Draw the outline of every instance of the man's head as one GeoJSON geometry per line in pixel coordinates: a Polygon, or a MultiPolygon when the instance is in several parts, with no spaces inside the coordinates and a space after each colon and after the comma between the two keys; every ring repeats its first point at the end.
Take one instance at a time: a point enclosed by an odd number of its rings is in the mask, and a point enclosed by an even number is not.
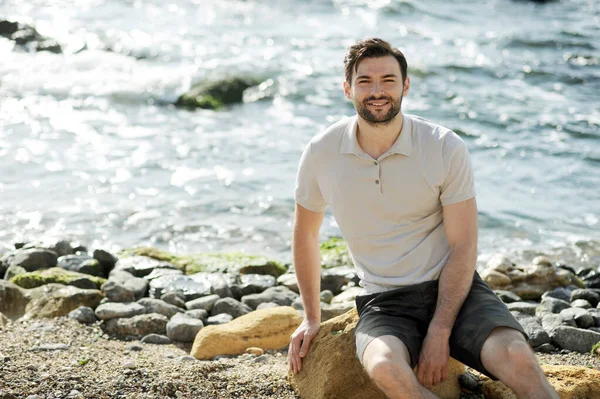
{"type": "Polygon", "coordinates": [[[408,92],[410,81],[407,75],[407,65],[405,57],[400,50],[392,48],[390,44],[380,39],[374,38],[361,41],[350,47],[345,58],[345,76],[344,89],[346,96],[352,101],[359,116],[371,125],[385,125],[391,122],[400,111],[402,99],[408,92]]]}

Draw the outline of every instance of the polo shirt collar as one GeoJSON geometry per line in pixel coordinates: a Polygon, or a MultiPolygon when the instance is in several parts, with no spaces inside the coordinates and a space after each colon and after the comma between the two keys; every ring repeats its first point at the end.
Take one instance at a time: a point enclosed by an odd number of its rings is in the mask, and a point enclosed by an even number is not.
{"type": "MultiPolygon", "coordinates": [[[[391,147],[387,153],[390,154],[402,154],[410,157],[412,150],[412,119],[403,113],[402,112],[403,123],[400,135],[391,147]]],[[[345,154],[354,154],[358,156],[362,156],[363,152],[358,143],[357,136],[358,116],[356,115],[349,119],[351,119],[347,125],[341,141],[340,153],[345,154]]]]}

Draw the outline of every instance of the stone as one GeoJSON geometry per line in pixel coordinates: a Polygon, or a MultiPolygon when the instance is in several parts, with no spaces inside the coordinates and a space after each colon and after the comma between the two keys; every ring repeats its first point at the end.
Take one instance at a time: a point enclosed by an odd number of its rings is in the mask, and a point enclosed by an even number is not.
{"type": "Polygon", "coordinates": [[[90,256],[86,254],[71,254],[62,256],[57,259],[57,267],[63,268],[63,269],[79,273],[92,275],[93,276],[102,277],[104,274],[101,266],[99,261],[90,256]]]}
{"type": "Polygon", "coordinates": [[[49,291],[46,295],[42,295],[37,298],[32,300],[27,306],[26,311],[25,318],[50,318],[62,316],[67,316],[71,311],[83,306],[92,308],[96,308],[100,302],[104,297],[99,290],[80,289],[72,286],[62,286],[64,287],[49,291]]]}
{"type": "Polygon", "coordinates": [[[180,107],[209,109],[216,110],[231,104],[243,102],[243,92],[251,87],[259,85],[260,81],[250,77],[232,77],[210,82],[203,82],[194,86],[178,98],[175,104],[180,107]]]}
{"type": "Polygon", "coordinates": [[[211,315],[216,315],[222,313],[226,313],[231,315],[234,319],[249,313],[253,310],[249,306],[236,300],[232,298],[223,298],[216,301],[211,311],[211,315]]]}
{"type": "Polygon", "coordinates": [[[166,269],[179,270],[177,267],[169,262],[159,260],[146,256],[127,256],[119,259],[115,265],[115,269],[127,271],[136,277],[143,277],[147,276],[155,269],[166,269]]]}
{"type": "MultiPolygon", "coordinates": [[[[289,373],[288,379],[297,395],[305,399],[337,398],[352,399],[382,399],[387,398],[369,378],[356,357],[354,331],[358,318],[356,310],[351,311],[321,324],[320,331],[312,341],[307,355],[303,358],[301,371],[297,374],[289,373]]],[[[433,393],[442,398],[453,399],[460,397],[461,388],[457,377],[465,372],[465,366],[451,358],[448,367],[448,378],[433,389],[433,393]]]]}
{"type": "Polygon", "coordinates": [[[305,310],[304,309],[304,305],[301,297],[300,296],[294,300],[291,305],[294,309],[301,311],[305,310]]]}
{"type": "Polygon", "coordinates": [[[126,346],[126,350],[133,352],[138,352],[143,350],[144,349],[143,346],[140,345],[136,343],[131,343],[126,346]]]}
{"type": "Polygon", "coordinates": [[[151,273],[143,277],[147,280],[151,281],[160,277],[166,276],[169,275],[184,275],[183,271],[177,269],[167,268],[155,268],[157,269],[153,269],[151,273]]]}
{"type": "Polygon", "coordinates": [[[568,288],[564,287],[559,287],[552,290],[546,292],[542,295],[542,299],[548,296],[568,302],[571,302],[571,296],[572,290],[568,288]]]}
{"type": "Polygon", "coordinates": [[[94,323],[98,320],[95,314],[93,309],[89,307],[82,306],[72,311],[68,314],[69,318],[77,321],[83,324],[90,324],[94,323]]]}
{"type": "Polygon", "coordinates": [[[484,281],[491,287],[494,289],[499,289],[502,287],[510,286],[512,282],[510,278],[505,274],[495,270],[486,270],[481,276],[484,281]]]}
{"type": "Polygon", "coordinates": [[[277,284],[280,285],[284,286],[293,291],[297,293],[299,293],[299,289],[297,279],[295,273],[286,273],[277,278],[277,284]]]}
{"type": "Polygon", "coordinates": [[[320,301],[324,303],[331,304],[331,302],[334,297],[333,293],[329,290],[325,290],[320,293],[320,301]]]}
{"type": "Polygon", "coordinates": [[[168,337],[164,335],[156,334],[152,333],[145,336],[141,339],[141,342],[147,344],[152,344],[165,345],[170,344],[173,342],[168,337]]]}
{"type": "Polygon", "coordinates": [[[342,293],[342,288],[352,282],[358,283],[354,267],[342,266],[324,269],[321,274],[321,291],[326,290],[330,291],[335,295],[342,293]]]}
{"type": "Polygon", "coordinates": [[[138,303],[118,303],[108,302],[110,303],[105,303],[98,306],[95,311],[95,315],[101,320],[108,320],[118,318],[127,318],[147,313],[146,308],[142,305],[138,303]]]}
{"type": "MultiPolygon", "coordinates": [[[[541,367],[549,382],[555,389],[561,399],[600,399],[600,371],[578,366],[560,366],[543,364],[541,367]]],[[[493,381],[486,376],[480,375],[482,382],[482,391],[486,398],[503,399],[515,399],[516,397],[512,391],[499,381],[493,381]]]]}
{"type": "Polygon", "coordinates": [[[120,270],[112,270],[109,275],[109,281],[114,281],[133,291],[135,295],[135,300],[140,299],[146,296],[149,287],[149,283],[146,279],[142,278],[136,278],[130,273],[120,270]]]}
{"type": "Polygon", "coordinates": [[[23,267],[16,265],[11,265],[13,266],[9,266],[5,273],[4,278],[5,280],[9,281],[14,277],[23,274],[27,273],[27,272],[23,267]]]}
{"type": "Polygon", "coordinates": [[[5,263],[7,268],[14,265],[23,267],[27,272],[32,272],[41,269],[47,269],[56,266],[58,257],[56,252],[51,250],[38,248],[31,248],[29,249],[19,249],[3,256],[3,263],[5,263]]]}
{"type": "Polygon", "coordinates": [[[578,299],[572,302],[571,303],[571,307],[585,309],[591,309],[592,307],[590,303],[587,300],[583,299],[578,299]]]}
{"type": "Polygon", "coordinates": [[[599,294],[593,290],[589,289],[576,289],[571,292],[570,301],[572,302],[576,300],[583,299],[589,302],[592,307],[597,307],[600,302],[600,294],[599,294]]]}
{"type": "Polygon", "coordinates": [[[264,351],[262,348],[254,347],[250,347],[245,350],[245,353],[251,354],[256,356],[260,356],[264,355],[264,351]]]}
{"type": "Polygon", "coordinates": [[[189,310],[197,309],[201,309],[205,310],[210,313],[216,301],[220,299],[219,295],[213,294],[214,295],[209,295],[192,300],[185,303],[185,307],[189,310]]]}
{"type": "Polygon", "coordinates": [[[339,303],[335,303],[329,304],[321,303],[321,321],[323,322],[346,313],[355,307],[355,302],[352,300],[347,302],[339,303]]]}
{"type": "Polygon", "coordinates": [[[152,280],[149,285],[149,296],[156,298],[159,298],[163,295],[170,292],[177,292],[182,294],[185,298],[186,302],[211,294],[211,289],[212,287],[209,281],[205,280],[195,280],[189,276],[179,275],[166,275],[152,280]]]}
{"type": "Polygon", "coordinates": [[[542,345],[550,343],[551,341],[549,334],[544,330],[541,323],[534,317],[526,317],[518,319],[525,332],[528,336],[530,345],[533,347],[538,347],[542,345]]]}
{"type": "Polygon", "coordinates": [[[516,302],[522,302],[522,299],[517,295],[509,291],[503,290],[495,290],[494,293],[506,304],[516,302]]]}
{"type": "Polygon", "coordinates": [[[240,276],[241,287],[243,295],[258,293],[262,292],[269,288],[276,286],[276,281],[275,277],[270,275],[250,274],[244,274],[240,276]]]}
{"type": "Polygon", "coordinates": [[[80,278],[76,278],[70,281],[67,285],[68,285],[83,289],[98,289],[97,284],[90,280],[90,279],[86,277],[82,277],[80,278]]]}
{"type": "Polygon", "coordinates": [[[228,323],[220,325],[207,326],[202,329],[195,338],[191,353],[194,358],[202,360],[214,358],[219,355],[236,355],[243,354],[248,347],[255,347],[278,350],[287,346],[291,335],[303,320],[299,313],[291,307],[281,306],[282,307],[258,310],[235,319],[228,323]]]}
{"type": "Polygon", "coordinates": [[[259,304],[256,309],[257,310],[271,308],[282,306],[278,304],[273,302],[266,302],[259,304]]]}
{"type": "Polygon", "coordinates": [[[46,51],[57,54],[63,53],[59,44],[53,39],[45,37],[38,33],[36,29],[30,25],[25,24],[18,22],[4,20],[0,20],[0,35],[6,38],[14,41],[17,45],[26,50],[39,52],[46,51]]]}
{"type": "Polygon", "coordinates": [[[600,327],[600,309],[589,309],[588,312],[588,314],[590,314],[594,320],[594,326],[596,327],[600,327]]]}
{"type": "Polygon", "coordinates": [[[28,350],[33,351],[49,351],[68,350],[69,348],[70,347],[66,344],[43,344],[39,345],[35,345],[33,346],[28,350]]]}
{"type": "Polygon", "coordinates": [[[175,314],[184,312],[181,308],[167,303],[159,299],[153,298],[142,298],[136,302],[141,305],[145,308],[145,313],[156,313],[164,315],[169,318],[173,317],[175,314]]]}
{"type": "Polygon", "coordinates": [[[364,294],[364,289],[361,287],[350,287],[344,291],[334,297],[331,302],[333,304],[340,303],[344,303],[350,301],[354,301],[356,297],[357,296],[363,294],[364,294]]]}
{"type": "Polygon", "coordinates": [[[20,287],[8,281],[0,280],[0,312],[10,319],[15,319],[19,318],[25,314],[26,308],[31,299],[26,295],[26,291],[20,287]]]}
{"type": "Polygon", "coordinates": [[[208,313],[206,310],[202,309],[192,309],[194,310],[189,310],[184,312],[184,314],[188,315],[188,316],[199,320],[206,321],[208,318],[208,313]]]}
{"type": "Polygon", "coordinates": [[[234,317],[226,313],[223,313],[212,316],[208,317],[206,324],[209,325],[220,325],[228,323],[232,321],[234,317]]]}
{"type": "Polygon", "coordinates": [[[278,287],[267,288],[263,293],[247,295],[243,297],[241,302],[254,309],[261,303],[268,302],[273,302],[278,304],[282,306],[289,306],[299,295],[283,286],[276,286],[278,287]]]}
{"type": "Polygon", "coordinates": [[[491,258],[489,259],[486,265],[486,269],[494,270],[501,273],[505,273],[514,268],[514,263],[512,263],[508,257],[502,254],[496,254],[491,258]]]}
{"type": "Polygon", "coordinates": [[[43,269],[18,275],[12,278],[11,282],[23,288],[36,288],[46,284],[55,283],[67,285],[75,280],[82,279],[86,279],[94,283],[95,289],[99,289],[106,281],[104,278],[92,276],[87,274],[69,271],[59,267],[54,267],[47,269],[43,269]]]}
{"type": "Polygon", "coordinates": [[[546,343],[534,348],[533,348],[535,352],[544,353],[552,353],[556,351],[557,349],[555,346],[549,343],[546,343]]]}
{"type": "Polygon", "coordinates": [[[507,306],[510,311],[514,311],[524,313],[533,316],[536,314],[536,309],[538,305],[534,303],[524,302],[514,302],[507,304],[507,306]]]}
{"type": "Polygon", "coordinates": [[[574,321],[577,327],[581,328],[586,329],[595,325],[595,321],[593,316],[584,309],[580,308],[569,308],[561,311],[560,315],[564,323],[565,322],[574,321]]]}
{"type": "Polygon", "coordinates": [[[109,280],[104,284],[102,285],[101,289],[103,293],[109,301],[114,302],[134,302],[136,297],[135,292],[131,289],[120,283],[114,280],[109,280]]]}
{"type": "Polygon", "coordinates": [[[166,335],[166,326],[168,322],[168,318],[166,316],[154,313],[149,314],[143,314],[127,318],[114,318],[106,321],[104,328],[107,333],[122,337],[141,337],[153,333],[155,334],[166,335]]]}
{"type": "Polygon", "coordinates": [[[100,264],[102,271],[102,276],[108,276],[110,272],[115,266],[118,260],[118,258],[109,252],[102,249],[97,249],[93,251],[93,258],[97,260],[100,264]]]}
{"type": "Polygon", "coordinates": [[[0,313],[0,331],[9,324],[9,320],[4,314],[0,313]]]}
{"type": "Polygon", "coordinates": [[[182,309],[186,309],[185,300],[185,296],[180,293],[176,292],[170,292],[161,296],[161,300],[167,303],[182,309]]]}
{"type": "MultiPolygon", "coordinates": [[[[350,268],[354,266],[347,246],[343,239],[339,237],[332,237],[320,244],[320,250],[321,260],[323,268],[328,269],[339,267],[346,267],[350,268]]],[[[339,291],[332,291],[335,293],[339,293],[339,291]]]]}
{"type": "Polygon", "coordinates": [[[565,309],[570,308],[570,303],[562,300],[551,297],[546,297],[541,300],[540,304],[536,310],[536,315],[540,316],[546,313],[551,313],[556,314],[560,312],[565,309]]]}
{"type": "Polygon", "coordinates": [[[183,314],[175,314],[167,324],[167,337],[174,341],[183,342],[193,342],[196,335],[204,326],[202,321],[183,314]]]}
{"type": "Polygon", "coordinates": [[[594,345],[598,342],[600,342],[600,333],[590,330],[566,326],[558,326],[550,335],[553,343],[557,346],[561,348],[582,353],[589,353],[594,345]]]}
{"type": "Polygon", "coordinates": [[[195,274],[189,277],[196,278],[200,278],[200,276],[211,284],[212,288],[211,289],[212,294],[215,294],[222,298],[230,297],[234,297],[231,287],[233,285],[237,282],[237,276],[227,273],[220,272],[216,272],[208,273],[201,272],[195,274]]]}

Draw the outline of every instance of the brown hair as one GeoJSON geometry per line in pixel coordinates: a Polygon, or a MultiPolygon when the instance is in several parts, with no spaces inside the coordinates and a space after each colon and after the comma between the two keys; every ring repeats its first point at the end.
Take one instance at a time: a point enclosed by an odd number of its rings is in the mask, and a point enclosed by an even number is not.
{"type": "Polygon", "coordinates": [[[348,51],[344,59],[345,69],[345,78],[349,85],[351,82],[353,73],[357,71],[359,63],[366,58],[378,58],[388,56],[392,56],[399,62],[403,82],[407,76],[407,62],[403,53],[398,49],[393,47],[387,42],[378,38],[368,38],[360,41],[348,48],[348,51]]]}

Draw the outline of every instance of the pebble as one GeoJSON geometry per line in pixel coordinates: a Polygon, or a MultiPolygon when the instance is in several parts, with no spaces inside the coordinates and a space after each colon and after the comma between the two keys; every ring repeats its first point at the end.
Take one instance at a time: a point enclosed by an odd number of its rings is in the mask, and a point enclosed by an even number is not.
{"type": "Polygon", "coordinates": [[[135,363],[130,361],[123,364],[122,367],[126,369],[135,369],[136,367],[135,363]]]}
{"type": "Polygon", "coordinates": [[[44,399],[41,396],[37,395],[30,395],[25,399],[44,399]]]}
{"type": "Polygon", "coordinates": [[[127,348],[127,350],[136,352],[138,351],[142,351],[143,349],[144,348],[140,345],[136,343],[132,343],[134,344],[128,344],[126,348],[127,348]]]}
{"type": "Polygon", "coordinates": [[[38,367],[37,366],[32,364],[33,365],[28,365],[26,368],[27,370],[36,371],[38,370],[38,367]]]}
{"type": "Polygon", "coordinates": [[[68,349],[68,345],[64,344],[41,344],[43,345],[38,345],[30,347],[30,351],[47,351],[62,350],[66,350],[68,349]]]}
{"type": "Polygon", "coordinates": [[[245,352],[253,355],[260,356],[264,354],[264,350],[262,348],[256,347],[248,347],[245,352]]]}
{"type": "Polygon", "coordinates": [[[196,359],[194,357],[190,356],[182,356],[177,358],[177,360],[180,362],[189,362],[196,361],[196,359]]]}
{"type": "Polygon", "coordinates": [[[254,360],[255,363],[264,363],[268,362],[268,356],[266,355],[263,355],[256,357],[254,360]]]}

